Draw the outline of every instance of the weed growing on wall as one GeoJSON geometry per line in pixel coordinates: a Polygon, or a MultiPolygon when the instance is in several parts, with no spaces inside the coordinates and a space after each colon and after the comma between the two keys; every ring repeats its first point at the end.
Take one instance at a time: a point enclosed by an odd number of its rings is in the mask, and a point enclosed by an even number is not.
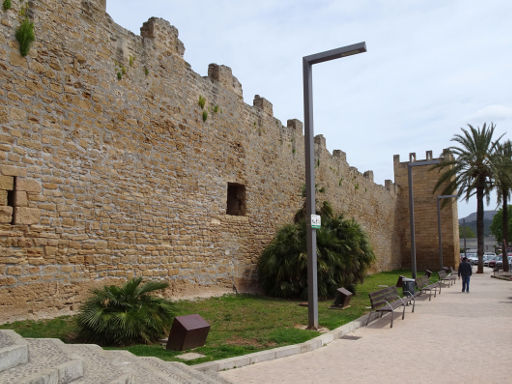
{"type": "Polygon", "coordinates": [[[19,44],[20,54],[24,57],[29,53],[30,47],[32,43],[35,39],[34,26],[32,22],[26,17],[16,31],[15,37],[19,44]]]}
{"type": "Polygon", "coordinates": [[[198,104],[202,110],[203,109],[204,109],[206,101],[206,100],[203,96],[199,96],[198,104]]]}
{"type": "Polygon", "coordinates": [[[119,79],[120,81],[127,72],[126,68],[123,64],[116,61],[115,62],[115,68],[118,81],[119,79]]]}
{"type": "Polygon", "coordinates": [[[202,117],[203,122],[205,122],[207,120],[208,116],[208,112],[205,110],[203,110],[202,117]]]}
{"type": "Polygon", "coordinates": [[[2,6],[3,10],[6,11],[10,9],[11,9],[12,6],[11,1],[12,0],[4,0],[2,6]]]}
{"type": "Polygon", "coordinates": [[[132,57],[130,54],[129,59],[129,66],[132,67],[133,67],[135,59],[133,55],[132,57]]]}
{"type": "Polygon", "coordinates": [[[147,76],[149,75],[149,71],[147,67],[145,65],[144,69],[144,73],[146,77],[147,76]]]}

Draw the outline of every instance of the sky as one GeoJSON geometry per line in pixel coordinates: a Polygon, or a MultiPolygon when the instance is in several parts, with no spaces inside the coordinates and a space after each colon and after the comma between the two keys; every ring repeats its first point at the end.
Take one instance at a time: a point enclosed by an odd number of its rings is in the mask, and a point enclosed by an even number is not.
{"type": "MultiPolygon", "coordinates": [[[[497,135],[505,133],[505,138],[512,138],[512,0],[315,0],[223,0],[211,1],[145,0],[107,0],[107,11],[116,23],[138,35],[142,24],[152,16],[164,18],[179,30],[179,37],[186,47],[184,57],[195,72],[205,77],[209,63],[228,65],[242,84],[245,102],[251,105],[256,93],[273,103],[274,114],[285,126],[288,119],[297,118],[303,122],[302,57],[319,52],[364,41],[368,52],[313,66],[314,133],[325,135],[328,150],[340,149],[346,152],[348,163],[361,171],[373,170],[376,183],[383,184],[385,179],[393,179],[393,154],[399,154],[401,161],[407,161],[411,152],[415,152],[417,160],[425,159],[425,151],[432,150],[434,157],[438,157],[443,149],[455,144],[451,139],[469,124],[479,128],[485,123],[495,123],[497,135]]],[[[477,210],[475,199],[468,202],[458,201],[459,217],[464,217],[477,210]]],[[[494,197],[486,210],[497,209],[494,197]]]]}

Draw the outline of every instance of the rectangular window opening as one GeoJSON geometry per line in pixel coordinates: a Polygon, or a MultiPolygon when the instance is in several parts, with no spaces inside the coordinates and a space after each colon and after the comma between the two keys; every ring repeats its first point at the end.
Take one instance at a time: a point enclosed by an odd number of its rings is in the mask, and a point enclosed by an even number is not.
{"type": "Polygon", "coordinates": [[[233,183],[228,183],[227,192],[227,207],[226,214],[231,215],[244,216],[246,213],[246,195],[245,186],[241,184],[233,183]]]}

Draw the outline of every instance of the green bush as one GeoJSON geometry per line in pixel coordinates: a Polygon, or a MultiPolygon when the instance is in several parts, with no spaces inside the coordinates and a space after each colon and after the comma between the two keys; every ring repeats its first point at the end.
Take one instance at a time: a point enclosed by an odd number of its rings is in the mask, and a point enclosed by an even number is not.
{"type": "Polygon", "coordinates": [[[19,44],[20,54],[24,57],[29,53],[30,46],[35,39],[34,26],[32,22],[26,17],[16,31],[15,36],[19,44]]]}
{"type": "Polygon", "coordinates": [[[81,308],[77,319],[80,332],[80,338],[103,345],[127,345],[137,343],[150,343],[156,341],[168,332],[174,316],[174,312],[172,303],[164,299],[152,296],[148,293],[166,288],[169,284],[162,282],[148,282],[141,286],[142,278],[133,278],[121,287],[112,285],[93,290],[93,295],[84,304],[81,308]]]}
{"type": "MultiPolygon", "coordinates": [[[[362,282],[370,265],[374,262],[375,258],[366,234],[354,219],[346,219],[341,215],[334,216],[329,205],[325,201],[320,213],[322,218],[322,227],[316,231],[317,237],[318,294],[320,298],[326,298],[333,297],[337,288],[343,287],[355,293],[355,286],[357,282],[362,282]]],[[[279,230],[276,236],[262,254],[258,263],[258,274],[261,285],[267,295],[288,298],[307,298],[307,261],[306,238],[306,224],[304,216],[304,208],[295,215],[295,223],[286,225],[279,230]]]]}

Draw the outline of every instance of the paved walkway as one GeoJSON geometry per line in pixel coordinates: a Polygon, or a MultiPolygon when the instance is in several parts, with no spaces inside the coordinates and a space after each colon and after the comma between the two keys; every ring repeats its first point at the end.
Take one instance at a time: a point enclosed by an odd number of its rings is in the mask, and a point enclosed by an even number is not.
{"type": "Polygon", "coordinates": [[[353,332],[357,340],[339,339],[324,347],[311,352],[222,372],[221,376],[234,383],[283,384],[316,383],[399,383],[403,382],[420,383],[512,383],[512,282],[490,278],[490,270],[486,268],[486,273],[472,276],[469,294],[461,293],[461,280],[450,288],[443,289],[442,294],[429,302],[425,296],[417,300],[415,314],[407,308],[404,322],[396,313],[393,328],[389,329],[389,315],[353,332]]]}

